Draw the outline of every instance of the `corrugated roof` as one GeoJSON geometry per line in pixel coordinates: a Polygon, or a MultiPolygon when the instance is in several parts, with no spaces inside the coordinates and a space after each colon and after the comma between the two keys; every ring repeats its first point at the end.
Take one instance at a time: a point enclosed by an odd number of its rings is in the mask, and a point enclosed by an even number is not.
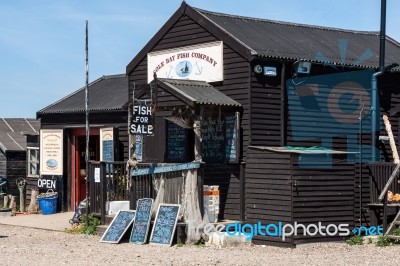
{"type": "Polygon", "coordinates": [[[160,78],[157,83],[164,88],[168,87],[170,93],[174,95],[178,94],[183,97],[187,100],[196,104],[207,104],[227,106],[234,106],[239,107],[242,105],[221,92],[206,82],[204,81],[185,80],[171,79],[166,79],[160,78]]]}
{"type": "MultiPolygon", "coordinates": [[[[129,95],[128,90],[128,78],[123,74],[119,75],[112,75],[104,76],[89,84],[89,111],[101,111],[122,110],[123,106],[128,102],[129,95]]],[[[38,117],[45,114],[64,113],[72,113],[85,112],[85,86],[69,95],[56,102],[37,112],[38,117]]]]}
{"type": "Polygon", "coordinates": [[[22,151],[26,150],[27,145],[26,134],[35,135],[39,134],[40,126],[40,121],[35,119],[27,118],[0,118],[0,148],[3,152],[10,151],[22,151]]]}
{"type": "MultiPolygon", "coordinates": [[[[249,49],[253,55],[276,58],[296,60],[306,60],[311,61],[374,68],[379,67],[379,32],[356,31],[284,22],[253,18],[212,12],[194,8],[197,11],[210,21],[249,49]]],[[[393,63],[400,63],[400,44],[387,36],[386,45],[386,52],[385,61],[386,65],[393,63]]]]}

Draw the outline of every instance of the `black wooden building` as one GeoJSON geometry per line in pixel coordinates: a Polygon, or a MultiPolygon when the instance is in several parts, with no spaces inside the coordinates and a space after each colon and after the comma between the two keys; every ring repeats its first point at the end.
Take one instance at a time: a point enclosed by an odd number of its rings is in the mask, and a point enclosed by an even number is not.
{"type": "Polygon", "coordinates": [[[35,119],[28,118],[2,118],[0,121],[0,176],[7,178],[7,193],[17,197],[18,202],[20,193],[16,183],[17,179],[23,179],[27,182],[24,187],[24,192],[26,201],[25,204],[29,203],[32,188],[36,187],[36,180],[38,172],[38,137],[40,125],[40,121],[35,119]]]}
{"type": "MultiPolygon", "coordinates": [[[[379,150],[377,161],[392,161],[391,152],[386,142],[371,143],[371,76],[378,69],[379,33],[357,31],[291,23],[217,13],[198,9],[183,3],[180,7],[126,67],[126,71],[129,81],[130,99],[133,93],[137,99],[151,98],[155,104],[154,135],[143,137],[143,162],[178,162],[194,160],[195,155],[192,149],[193,131],[189,126],[188,143],[183,158],[172,157],[169,144],[170,139],[171,116],[183,117],[185,110],[190,110],[205,120],[209,117],[226,120],[238,111],[240,126],[236,135],[240,137],[234,151],[239,153],[235,161],[226,156],[228,146],[226,141],[218,144],[222,156],[207,155],[207,138],[203,138],[201,151],[204,164],[204,184],[220,186],[221,196],[220,219],[237,220],[253,223],[301,222],[305,224],[320,222],[330,224],[369,225],[369,174],[365,163],[370,161],[372,156],[371,145],[379,150]],[[310,152],[315,164],[307,162],[311,146],[319,146],[310,152]],[[227,97],[222,100],[215,91],[222,93],[227,97]],[[328,118],[323,116],[327,109],[332,116],[328,118]]],[[[389,112],[394,135],[399,136],[399,123],[396,108],[400,102],[398,86],[398,68],[393,68],[378,79],[378,99],[381,112],[389,112]]],[[[288,238],[283,243],[281,239],[261,236],[256,236],[252,242],[259,244],[293,245],[302,242],[319,240],[321,236],[288,238]]],[[[400,44],[387,36],[386,41],[386,60],[387,64],[400,63],[400,44]]],[[[380,127],[377,135],[386,135],[385,127],[380,127]]]]}

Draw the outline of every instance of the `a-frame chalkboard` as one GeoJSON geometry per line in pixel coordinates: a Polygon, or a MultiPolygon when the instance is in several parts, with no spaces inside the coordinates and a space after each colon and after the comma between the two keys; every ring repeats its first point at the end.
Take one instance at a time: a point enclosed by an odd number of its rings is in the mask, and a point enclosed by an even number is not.
{"type": "Polygon", "coordinates": [[[145,244],[147,239],[150,224],[151,220],[151,212],[153,204],[153,199],[149,198],[138,199],[137,204],[136,213],[134,223],[131,234],[130,238],[130,242],[136,244],[145,244]]]}
{"type": "Polygon", "coordinates": [[[135,211],[129,210],[120,210],[116,215],[107,229],[100,240],[100,242],[111,243],[119,243],[119,242],[127,230],[134,220],[135,216],[135,211]]]}
{"type": "Polygon", "coordinates": [[[180,208],[180,204],[160,204],[157,213],[154,223],[150,239],[150,244],[166,245],[170,246],[172,242],[176,226],[180,208]]]}

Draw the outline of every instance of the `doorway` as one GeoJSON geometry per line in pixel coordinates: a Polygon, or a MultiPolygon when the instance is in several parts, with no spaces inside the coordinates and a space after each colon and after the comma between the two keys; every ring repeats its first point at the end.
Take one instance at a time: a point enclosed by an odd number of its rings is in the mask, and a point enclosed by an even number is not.
{"type": "MultiPolygon", "coordinates": [[[[72,133],[72,137],[73,141],[72,145],[71,172],[71,206],[74,210],[80,202],[86,198],[86,142],[86,133],[85,129],[75,129],[72,133]]],[[[98,161],[100,157],[100,142],[99,129],[93,128],[95,129],[90,129],[89,146],[89,160],[93,160],[98,161]]]]}
{"type": "MultiPolygon", "coordinates": [[[[79,202],[86,198],[86,136],[77,136],[77,154],[76,158],[77,162],[76,172],[77,182],[77,201],[75,202],[79,202]]],[[[100,157],[99,148],[99,136],[89,136],[89,160],[93,160],[98,161],[100,157]]]]}

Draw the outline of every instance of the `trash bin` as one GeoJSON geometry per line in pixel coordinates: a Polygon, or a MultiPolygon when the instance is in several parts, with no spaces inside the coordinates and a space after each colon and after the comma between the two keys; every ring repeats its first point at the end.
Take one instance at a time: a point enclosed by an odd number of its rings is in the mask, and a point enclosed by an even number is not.
{"type": "Polygon", "coordinates": [[[40,210],[41,208],[41,212],[43,215],[47,215],[56,213],[57,209],[57,199],[58,197],[57,192],[56,192],[49,191],[45,193],[41,193],[41,194],[37,196],[37,198],[39,205],[40,210]]]}

